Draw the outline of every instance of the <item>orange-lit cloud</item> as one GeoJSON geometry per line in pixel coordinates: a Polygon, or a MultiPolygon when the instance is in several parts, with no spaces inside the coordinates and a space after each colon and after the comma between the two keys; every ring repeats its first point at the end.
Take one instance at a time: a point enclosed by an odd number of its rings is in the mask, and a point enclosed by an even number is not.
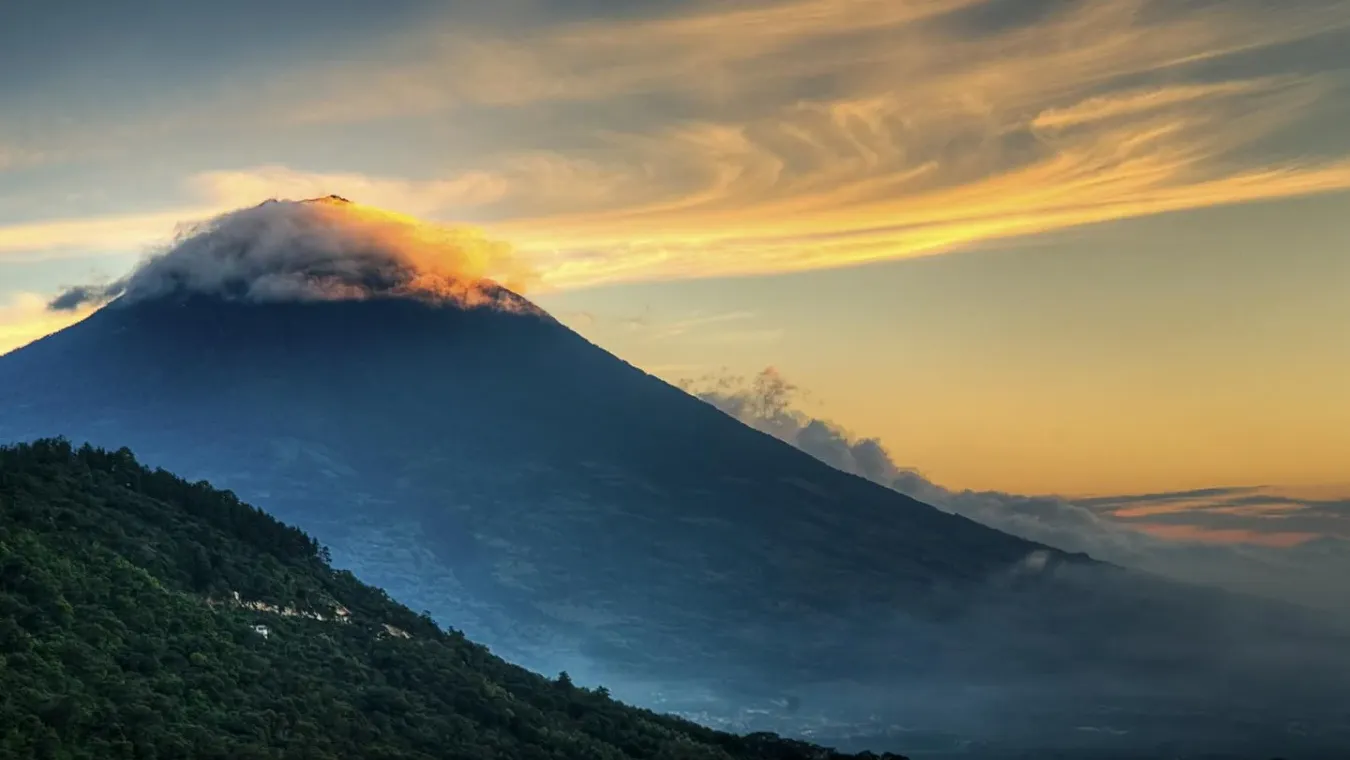
{"type": "Polygon", "coordinates": [[[675,95],[728,110],[746,105],[735,101],[771,93],[767,106],[819,98],[820,79],[830,77],[828,99],[896,92],[947,109],[996,108],[1013,103],[1032,105],[1091,87],[1107,85],[1114,77],[1169,69],[1343,29],[1350,23],[1350,11],[1323,3],[1291,2],[1277,14],[1259,3],[1179,4],[1132,0],[1064,5],[1058,12],[989,30],[958,21],[963,13],[986,10],[987,0],[765,0],[746,4],[697,4],[685,12],[658,18],[587,21],[506,34],[454,23],[398,38],[370,57],[293,73],[274,84],[294,119],[307,122],[364,121],[482,105],[513,106],[580,101],[600,104],[630,95],[675,95]]]}
{"type": "MultiPolygon", "coordinates": [[[[710,3],[688,14],[650,19],[572,23],[508,36],[455,24],[402,38],[379,52],[377,65],[365,60],[339,67],[325,66],[313,72],[295,72],[290,86],[309,95],[287,105],[289,119],[304,123],[366,120],[420,114],[471,105],[514,106],[544,102],[601,101],[639,93],[681,93],[708,100],[724,99],[774,80],[792,80],[859,63],[887,50],[887,38],[921,21],[978,4],[983,0],[793,0],[726,7],[710,3]],[[822,40],[830,44],[808,56],[801,53],[822,40]],[[872,40],[865,48],[857,46],[861,39],[872,40]]],[[[285,81],[276,84],[278,92],[290,92],[285,81]]]]}
{"type": "MultiPolygon", "coordinates": [[[[269,166],[200,174],[187,181],[192,211],[219,211],[271,196],[300,197],[337,192],[366,203],[436,219],[468,219],[513,242],[549,287],[566,288],[621,281],[758,274],[837,267],[940,253],[1000,239],[1152,214],[1350,189],[1350,147],[1318,155],[1270,150],[1291,130],[1326,125],[1323,103],[1341,85],[1338,72],[1263,66],[1258,77],[1224,64],[1322,34],[1350,30],[1350,5],[1295,1],[1274,14],[1257,2],[1174,4],[1134,0],[1065,4],[1034,19],[982,26],[969,18],[986,0],[785,0],[728,6],[698,5],[664,17],[577,23],[504,33],[452,25],[409,33],[340,65],[280,73],[256,93],[255,111],[283,124],[325,125],[464,113],[522,135],[530,150],[505,148],[447,165],[434,180],[269,166]]],[[[92,245],[142,245],[171,227],[169,214],[0,227],[0,252],[92,245]]]]}
{"type": "Polygon", "coordinates": [[[1261,532],[1243,529],[1207,528],[1193,525],[1177,524],[1130,524],[1129,527],[1156,537],[1177,541],[1222,544],[1247,544],[1283,548],[1297,546],[1319,538],[1321,534],[1305,532],[1261,532]]]}
{"type": "Polygon", "coordinates": [[[532,259],[547,286],[568,287],[627,280],[740,275],[816,269],[940,253],[987,241],[1149,214],[1350,189],[1350,160],[1294,165],[1231,161],[1244,145],[1271,134],[1315,100],[1321,87],[1315,82],[1252,80],[1209,86],[1138,90],[1039,112],[997,129],[965,113],[935,119],[899,96],[885,95],[867,100],[794,104],[767,118],[746,124],[690,123],[651,135],[611,135],[606,161],[540,155],[512,157],[501,168],[479,170],[436,183],[305,173],[276,168],[212,175],[200,181],[213,192],[241,198],[240,189],[296,191],[351,186],[367,191],[371,202],[433,214],[497,217],[486,224],[532,259]]]}
{"type": "MultiPolygon", "coordinates": [[[[509,40],[458,32],[432,35],[377,72],[348,70],[330,97],[368,115],[418,112],[426,107],[528,107],[576,101],[592,103],[599,113],[629,97],[661,97],[681,103],[676,117],[618,133],[599,123],[594,148],[509,155],[440,183],[354,182],[378,195],[372,202],[497,220],[494,229],[534,256],[547,284],[564,287],[638,279],[739,275],[833,267],[943,252],[985,241],[1150,214],[1350,188],[1350,159],[1292,161],[1265,158],[1257,145],[1316,115],[1319,101],[1335,85],[1329,75],[1289,74],[1219,80],[1192,67],[1350,25],[1350,9],[1303,5],[1274,16],[1241,2],[1156,11],[1159,6],[1139,0],[1075,4],[1034,23],[979,34],[953,26],[948,14],[983,5],[976,0],[918,2],[806,0],[702,11],[670,18],[568,25],[509,40]],[[404,87],[377,87],[392,71],[404,87]]],[[[303,181],[272,169],[270,181],[303,181]]],[[[245,172],[229,180],[248,187],[245,172]]]]}
{"type": "Polygon", "coordinates": [[[0,226],[0,258],[39,254],[46,257],[67,253],[85,255],[91,252],[127,252],[170,239],[180,226],[215,214],[224,209],[216,205],[179,207],[159,212],[98,217],[48,220],[0,226]]]}
{"type": "Polygon", "coordinates": [[[274,200],[228,213],[184,229],[173,245],[143,261],[130,275],[104,286],[73,287],[50,303],[54,310],[69,310],[118,297],[128,301],[176,292],[192,292],[256,301],[295,300],[355,300],[385,296],[405,296],[455,302],[469,306],[490,305],[513,309],[526,306],[496,286],[496,280],[521,291],[529,272],[516,264],[507,245],[486,238],[471,229],[448,227],[326,196],[302,202],[274,200]]]}
{"type": "Polygon", "coordinates": [[[1297,502],[1280,503],[1252,506],[1215,507],[1212,500],[1201,499],[1190,501],[1180,501],[1164,504],[1130,507],[1111,511],[1110,515],[1117,519],[1128,520],[1166,515],[1183,514],[1192,510],[1203,510],[1212,514],[1220,514],[1275,518],[1304,508],[1297,502]]]}

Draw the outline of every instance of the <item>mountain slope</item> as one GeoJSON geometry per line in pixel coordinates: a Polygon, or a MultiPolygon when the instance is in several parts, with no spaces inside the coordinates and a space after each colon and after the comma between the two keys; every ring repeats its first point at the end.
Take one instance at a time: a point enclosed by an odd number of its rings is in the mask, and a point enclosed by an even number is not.
{"type": "Polygon", "coordinates": [[[1017,747],[1103,747],[1132,753],[1164,751],[1339,746],[1347,742],[1346,637],[1287,609],[1142,577],[1003,534],[826,466],[611,356],[542,314],[393,298],[329,302],[257,302],[179,293],[109,305],[79,324],[0,359],[0,441],[59,435],[109,446],[129,445],[143,460],[222,485],[330,545],[336,563],[517,663],[544,672],[570,671],[581,683],[606,682],[623,698],[738,730],[764,728],[832,739],[871,734],[871,746],[915,748],[916,727],[938,729],[926,742],[951,753],[980,739],[1017,747]]]}
{"type": "Polygon", "coordinates": [[[0,451],[0,756],[34,758],[337,758],[840,758],[828,751],[767,736],[737,737],[619,704],[602,691],[576,687],[563,677],[553,682],[501,661],[456,632],[446,632],[343,571],[330,570],[317,541],[238,501],[232,494],[141,467],[127,451],[77,450],[62,441],[43,441],[0,451]]]}
{"type": "Polygon", "coordinates": [[[573,631],[585,644],[624,646],[626,627],[661,619],[672,636],[662,644],[673,664],[689,665],[690,646],[707,635],[761,639],[767,626],[801,622],[801,615],[912,603],[940,586],[980,584],[1044,548],[936,510],[834,469],[753,430],[605,353],[546,317],[391,300],[356,303],[252,304],[193,298],[108,307],[81,324],[0,360],[0,436],[15,440],[53,433],[110,444],[125,440],[146,460],[226,484],[282,517],[300,523],[333,546],[339,560],[411,603],[465,620],[465,630],[534,663],[532,647],[554,644],[559,632],[541,629],[531,642],[529,624],[573,631]],[[415,572],[386,551],[410,543],[426,550],[415,572]],[[444,596],[419,574],[439,572],[444,596]]]}

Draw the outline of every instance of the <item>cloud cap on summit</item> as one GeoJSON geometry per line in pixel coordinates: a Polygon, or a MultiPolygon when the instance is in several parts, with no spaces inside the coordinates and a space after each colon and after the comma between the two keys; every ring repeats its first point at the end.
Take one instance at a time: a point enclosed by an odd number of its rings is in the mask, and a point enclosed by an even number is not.
{"type": "Polygon", "coordinates": [[[510,289],[519,290],[530,276],[513,258],[509,245],[486,238],[472,229],[444,226],[356,204],[340,196],[334,195],[302,201],[271,200],[181,228],[167,250],[149,256],[129,275],[106,285],[82,285],[69,288],[48,303],[51,310],[72,310],[83,305],[119,299],[127,303],[179,293],[192,293],[255,302],[357,300],[379,297],[410,297],[471,307],[488,305],[510,309],[523,308],[524,302],[497,284],[499,278],[510,289]]]}

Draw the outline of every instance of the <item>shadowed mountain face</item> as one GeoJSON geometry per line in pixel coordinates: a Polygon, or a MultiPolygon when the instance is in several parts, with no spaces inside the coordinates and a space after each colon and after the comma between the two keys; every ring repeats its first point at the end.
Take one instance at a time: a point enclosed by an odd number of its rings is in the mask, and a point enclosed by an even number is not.
{"type": "Polygon", "coordinates": [[[0,359],[0,441],[56,435],[134,449],[138,459],[228,488],[331,545],[335,563],[525,666],[608,683],[622,697],[734,727],[806,732],[825,739],[891,731],[900,750],[979,748],[971,739],[1008,747],[1282,749],[1297,741],[1314,750],[1347,741],[1344,640],[1291,611],[1155,581],[1011,537],[828,467],[609,355],[542,314],[387,298],[351,302],[249,303],[199,296],[175,296],[107,306],[80,324],[0,359]]]}

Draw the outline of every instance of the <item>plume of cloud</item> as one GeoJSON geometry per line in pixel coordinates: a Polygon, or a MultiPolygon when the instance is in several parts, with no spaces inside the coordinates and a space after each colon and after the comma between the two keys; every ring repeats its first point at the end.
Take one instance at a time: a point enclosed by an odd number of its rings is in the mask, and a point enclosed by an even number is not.
{"type": "Polygon", "coordinates": [[[749,380],[725,375],[681,382],[683,389],[749,426],[791,444],[831,466],[862,477],[943,510],[956,513],[1002,531],[1071,552],[1083,552],[1101,560],[1178,579],[1294,601],[1334,611],[1350,610],[1350,592],[1340,580],[1350,574],[1350,542],[1331,535],[1290,547],[1242,543],[1217,543],[1195,540],[1204,530],[1151,533],[1111,517],[1110,507],[1148,501],[1212,498],[1224,505],[1251,499],[1255,489],[1215,488],[1197,492],[1075,500],[1053,495],[1025,495],[993,491],[951,490],[933,482],[916,470],[896,463],[879,439],[854,436],[833,422],[812,417],[796,408],[798,389],[771,366],[749,380]]]}
{"type": "Polygon", "coordinates": [[[73,311],[89,305],[95,305],[107,299],[110,286],[104,285],[82,285],[69,288],[59,294],[47,304],[48,309],[52,311],[66,312],[73,311]]]}
{"type": "Polygon", "coordinates": [[[130,275],[105,285],[81,285],[65,290],[47,304],[52,311],[68,311],[117,299],[127,303],[184,292],[252,301],[358,300],[377,297],[411,297],[472,307],[488,305],[511,310],[529,309],[527,303],[496,283],[498,279],[513,290],[522,290],[530,278],[528,271],[516,263],[508,246],[471,230],[424,223],[413,218],[355,204],[336,196],[306,201],[272,200],[181,228],[172,245],[144,260],[130,275]]]}

